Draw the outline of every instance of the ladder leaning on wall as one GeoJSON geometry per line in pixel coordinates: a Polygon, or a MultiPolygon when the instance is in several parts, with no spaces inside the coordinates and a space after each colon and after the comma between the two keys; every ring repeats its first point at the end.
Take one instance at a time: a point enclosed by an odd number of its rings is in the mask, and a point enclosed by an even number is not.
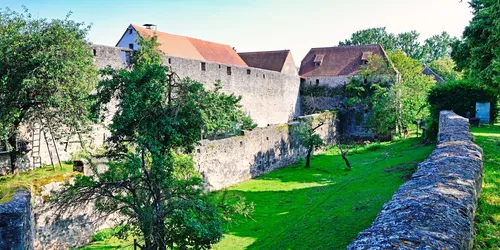
{"type": "Polygon", "coordinates": [[[53,153],[50,147],[53,147],[56,155],[57,161],[62,170],[62,166],[58,151],[57,146],[51,126],[47,123],[46,127],[43,126],[43,122],[40,118],[39,122],[33,122],[31,127],[32,137],[32,149],[33,167],[34,169],[38,168],[42,166],[42,160],[40,152],[41,150],[41,134],[43,133],[44,138],[47,149],[53,169],[54,171],[55,169],[53,153]],[[50,134],[50,141],[47,135],[47,127],[50,134]]]}

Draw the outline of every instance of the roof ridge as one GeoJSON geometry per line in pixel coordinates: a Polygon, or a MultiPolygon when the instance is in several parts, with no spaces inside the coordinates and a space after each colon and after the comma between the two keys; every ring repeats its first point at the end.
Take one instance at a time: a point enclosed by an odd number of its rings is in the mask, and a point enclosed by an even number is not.
{"type": "MultiPolygon", "coordinates": [[[[164,34],[171,35],[179,37],[183,37],[184,38],[197,40],[205,42],[211,43],[228,46],[231,47],[229,44],[220,43],[218,42],[214,42],[197,38],[188,36],[175,34],[157,30],[151,30],[149,31],[162,33],[164,34]]],[[[134,26],[134,28],[139,27],[141,29],[150,30],[139,25],[134,24],[130,24],[134,26]]]]}
{"type": "Polygon", "coordinates": [[[262,51],[258,51],[242,52],[236,52],[239,54],[249,54],[264,53],[280,52],[290,52],[290,49],[287,49],[283,50],[278,50],[262,51]]]}
{"type": "Polygon", "coordinates": [[[338,46],[324,47],[315,47],[311,48],[311,50],[316,49],[323,49],[340,48],[357,47],[361,47],[376,46],[380,46],[380,44],[361,44],[359,45],[342,45],[338,46]]]}

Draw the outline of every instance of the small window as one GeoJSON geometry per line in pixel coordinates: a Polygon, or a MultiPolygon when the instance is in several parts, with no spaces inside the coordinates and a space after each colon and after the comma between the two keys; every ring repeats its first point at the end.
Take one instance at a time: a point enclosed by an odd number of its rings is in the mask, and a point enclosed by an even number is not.
{"type": "Polygon", "coordinates": [[[231,67],[227,67],[227,75],[231,75],[232,71],[231,72],[231,67]]]}
{"type": "Polygon", "coordinates": [[[263,78],[265,78],[265,74],[263,74],[263,78]]]}
{"type": "Polygon", "coordinates": [[[250,75],[251,74],[251,70],[249,69],[247,69],[247,74],[250,75]]]}
{"type": "Polygon", "coordinates": [[[97,53],[96,49],[93,49],[93,56],[96,56],[97,54],[97,53]]]}
{"type": "Polygon", "coordinates": [[[221,65],[219,65],[219,68],[221,68],[221,65]]]}
{"type": "Polygon", "coordinates": [[[315,81],[317,85],[320,83],[319,79],[315,79],[317,80],[315,81]]]}
{"type": "Polygon", "coordinates": [[[168,63],[171,64],[171,58],[168,58],[168,63]]]}
{"type": "Polygon", "coordinates": [[[130,44],[129,45],[129,49],[135,50],[134,49],[134,44],[132,43],[130,44]]]}
{"type": "Polygon", "coordinates": [[[131,34],[132,34],[132,29],[130,29],[132,28],[128,29],[128,33],[131,34]]]}
{"type": "Polygon", "coordinates": [[[206,63],[205,62],[201,62],[201,69],[202,71],[206,71],[206,63]]]}

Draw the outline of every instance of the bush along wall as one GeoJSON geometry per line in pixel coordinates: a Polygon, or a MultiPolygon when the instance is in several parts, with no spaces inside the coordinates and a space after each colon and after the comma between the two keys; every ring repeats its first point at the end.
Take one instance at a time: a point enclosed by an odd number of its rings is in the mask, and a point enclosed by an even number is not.
{"type": "Polygon", "coordinates": [[[435,139],[438,131],[439,113],[442,110],[452,110],[457,114],[465,117],[468,111],[472,117],[475,117],[476,113],[475,102],[490,102],[491,107],[490,114],[490,121],[493,123],[497,117],[498,110],[497,107],[497,103],[498,99],[496,94],[487,88],[469,80],[458,80],[436,85],[430,90],[428,97],[430,116],[428,123],[428,128],[427,137],[430,139],[435,139]]]}

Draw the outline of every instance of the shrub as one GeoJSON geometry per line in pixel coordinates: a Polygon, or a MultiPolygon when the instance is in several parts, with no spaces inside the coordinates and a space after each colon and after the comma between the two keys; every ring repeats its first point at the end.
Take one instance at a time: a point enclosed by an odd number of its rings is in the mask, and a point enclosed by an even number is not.
{"type": "Polygon", "coordinates": [[[451,81],[444,84],[436,84],[430,91],[428,97],[430,116],[427,137],[432,140],[437,135],[439,119],[439,112],[442,110],[452,110],[457,114],[465,117],[468,111],[472,117],[475,117],[476,113],[476,109],[475,108],[476,102],[490,102],[491,107],[490,114],[490,120],[492,124],[495,121],[497,113],[497,95],[493,92],[485,87],[466,79],[463,80],[451,81]]]}

